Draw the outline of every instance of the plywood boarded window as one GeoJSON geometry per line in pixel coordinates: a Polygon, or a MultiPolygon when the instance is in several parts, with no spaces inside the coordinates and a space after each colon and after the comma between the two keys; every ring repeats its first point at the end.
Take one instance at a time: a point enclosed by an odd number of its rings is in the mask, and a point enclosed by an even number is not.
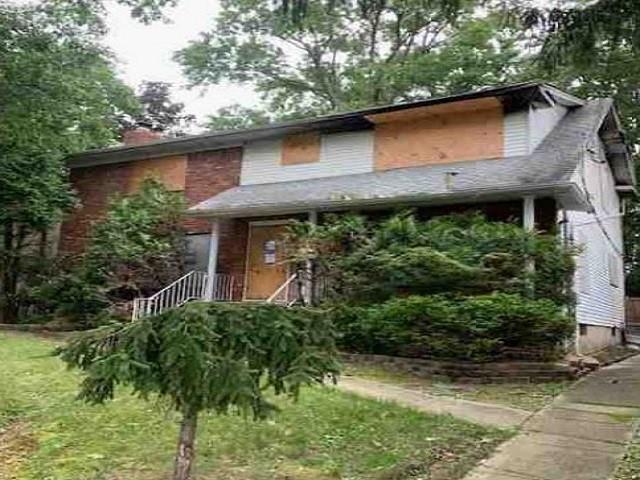
{"type": "Polygon", "coordinates": [[[488,98],[405,110],[373,115],[367,117],[375,124],[375,170],[381,170],[482,159],[503,157],[503,110],[499,100],[492,98],[488,98]]]}
{"type": "Polygon", "coordinates": [[[129,180],[128,191],[130,193],[137,191],[140,185],[145,178],[150,177],[156,178],[164,184],[166,188],[172,191],[181,191],[185,189],[186,160],[186,156],[171,156],[140,160],[133,162],[132,167],[132,174],[129,180]]]}
{"type": "Polygon", "coordinates": [[[320,134],[315,132],[306,133],[287,136],[283,140],[281,154],[281,165],[294,165],[318,162],[320,158],[320,134]]]}

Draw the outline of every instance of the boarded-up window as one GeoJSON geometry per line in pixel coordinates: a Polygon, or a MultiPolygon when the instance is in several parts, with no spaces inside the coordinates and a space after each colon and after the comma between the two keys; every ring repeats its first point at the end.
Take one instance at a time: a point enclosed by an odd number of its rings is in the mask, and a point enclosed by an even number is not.
{"type": "Polygon", "coordinates": [[[480,99],[476,100],[452,103],[372,115],[366,117],[375,124],[375,170],[383,170],[481,159],[498,158],[503,157],[503,111],[501,103],[496,99],[480,99]]]}
{"type": "Polygon", "coordinates": [[[320,157],[320,134],[314,132],[287,136],[283,139],[281,155],[281,165],[293,165],[311,163],[319,161],[320,157]]]}
{"type": "Polygon", "coordinates": [[[182,156],[171,156],[166,157],[147,159],[135,161],[132,165],[132,174],[129,181],[128,188],[129,193],[137,191],[141,183],[145,178],[150,177],[156,178],[164,184],[166,188],[172,191],[182,191],[185,187],[186,163],[186,157],[182,156]]]}

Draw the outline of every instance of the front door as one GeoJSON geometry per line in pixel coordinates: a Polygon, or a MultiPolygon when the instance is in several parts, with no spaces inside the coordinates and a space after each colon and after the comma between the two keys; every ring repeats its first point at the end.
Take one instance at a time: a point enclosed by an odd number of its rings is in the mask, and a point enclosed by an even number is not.
{"type": "Polygon", "coordinates": [[[266,225],[252,224],[250,228],[248,247],[245,300],[263,300],[268,298],[287,280],[287,265],[283,263],[284,255],[283,235],[287,226],[282,224],[274,225],[266,225]]]}

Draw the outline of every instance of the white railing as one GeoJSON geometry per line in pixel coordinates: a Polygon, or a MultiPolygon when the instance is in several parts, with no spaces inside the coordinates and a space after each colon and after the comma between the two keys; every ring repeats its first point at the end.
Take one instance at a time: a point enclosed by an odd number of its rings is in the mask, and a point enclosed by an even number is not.
{"type": "Polygon", "coordinates": [[[282,305],[290,306],[299,300],[300,295],[299,288],[298,274],[296,273],[288,277],[286,281],[265,301],[268,303],[274,303],[282,305]]]}
{"type": "Polygon", "coordinates": [[[211,300],[220,302],[231,301],[233,298],[234,282],[234,278],[232,275],[220,274],[216,274],[214,278],[214,285],[212,291],[212,296],[211,300]]]}
{"type": "MultiPolygon", "coordinates": [[[[203,300],[207,299],[208,281],[208,276],[206,272],[198,271],[191,271],[150,297],[134,299],[133,303],[132,320],[136,320],[142,317],[159,314],[168,309],[178,307],[192,300],[203,300]]],[[[234,281],[232,276],[228,275],[216,274],[214,278],[214,284],[212,290],[212,301],[228,301],[232,299],[234,281]]]]}

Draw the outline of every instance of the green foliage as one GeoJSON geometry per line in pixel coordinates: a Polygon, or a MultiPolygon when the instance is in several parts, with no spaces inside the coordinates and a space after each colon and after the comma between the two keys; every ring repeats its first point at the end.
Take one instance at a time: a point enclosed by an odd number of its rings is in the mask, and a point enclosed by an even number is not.
{"type": "Polygon", "coordinates": [[[110,315],[121,316],[120,306],[135,297],[150,295],[182,275],[186,247],[182,219],[185,204],[181,194],[167,190],[159,181],[149,178],[142,182],[138,191],[132,195],[115,197],[111,202],[105,218],[94,225],[85,255],[75,260],[64,259],[56,265],[59,269],[41,277],[41,282],[33,288],[32,294],[41,308],[71,321],[80,327],[94,326],[110,315]]]}
{"type": "Polygon", "coordinates": [[[267,304],[235,304],[208,303],[188,305],[156,316],[145,317],[133,323],[106,326],[80,336],[57,352],[69,366],[80,368],[84,375],[79,397],[90,403],[100,403],[113,399],[115,386],[119,384],[130,386],[135,394],[145,399],[152,395],[159,397],[183,415],[175,464],[174,480],[189,480],[193,459],[198,414],[203,411],[225,414],[234,411],[262,420],[277,408],[266,392],[297,398],[301,386],[324,382],[327,376],[335,377],[338,372],[333,325],[324,313],[301,308],[288,308],[267,304]]]}
{"type": "Polygon", "coordinates": [[[15,321],[20,304],[24,267],[35,256],[40,256],[46,245],[46,232],[61,219],[62,212],[73,205],[74,199],[68,184],[63,159],[68,154],[108,143],[114,138],[115,118],[118,113],[130,109],[134,103],[131,92],[114,74],[109,56],[99,44],[101,31],[91,18],[61,0],[34,6],[16,6],[0,0],[0,205],[0,234],[4,238],[0,245],[0,303],[3,307],[4,321],[15,321]]]}
{"type": "Polygon", "coordinates": [[[333,311],[336,325],[342,333],[339,344],[345,349],[356,352],[419,357],[484,361],[498,359],[505,355],[505,349],[530,350],[552,355],[559,344],[573,333],[573,322],[559,307],[549,300],[530,300],[514,294],[495,293],[468,297],[450,297],[438,295],[395,298],[384,303],[367,307],[337,306],[333,311]]]}
{"type": "Polygon", "coordinates": [[[573,333],[573,321],[561,312],[571,301],[571,281],[574,269],[574,250],[562,245],[557,237],[526,231],[517,225],[490,221],[478,213],[443,216],[420,222],[412,212],[404,212],[380,221],[368,221],[365,217],[352,215],[327,217],[321,225],[295,224],[290,228],[291,262],[296,263],[312,260],[321,283],[327,284],[335,323],[341,334],[340,347],[356,352],[425,357],[488,360],[500,358],[507,349],[534,349],[552,353],[559,343],[573,333]],[[535,273],[527,273],[525,265],[527,258],[535,260],[535,273]]]}
{"type": "Polygon", "coordinates": [[[173,102],[171,96],[172,83],[157,81],[143,81],[139,87],[136,95],[142,109],[134,115],[125,115],[118,119],[123,130],[130,129],[143,125],[154,131],[162,132],[164,137],[173,136],[185,136],[185,131],[195,122],[195,116],[184,112],[185,105],[181,102],[173,102]]]}
{"type": "Polygon", "coordinates": [[[137,322],[105,326],[79,336],[60,351],[61,358],[70,365],[81,369],[85,374],[80,396],[87,401],[100,403],[112,398],[116,384],[130,385],[143,399],[154,393],[167,399],[176,410],[183,411],[186,407],[197,410],[210,409],[218,413],[228,413],[233,407],[262,419],[274,408],[265,394],[268,388],[279,394],[287,394],[295,397],[302,385],[323,382],[325,375],[337,373],[332,326],[326,316],[308,309],[264,305],[211,303],[207,304],[193,304],[156,316],[146,317],[137,322]]]}
{"type": "MultiPolygon", "coordinates": [[[[193,85],[217,84],[228,81],[253,85],[265,100],[262,108],[252,112],[242,110],[242,127],[269,119],[303,118],[324,113],[459,92],[488,85],[508,82],[518,68],[517,31],[503,32],[499,21],[492,16],[477,19],[472,14],[475,1],[429,2],[406,0],[398,2],[360,2],[357,7],[350,2],[336,2],[331,9],[319,2],[309,2],[304,17],[297,21],[282,13],[281,9],[270,0],[224,1],[214,29],[175,55],[193,85]]],[[[237,127],[238,121],[228,123],[224,117],[230,111],[221,111],[215,118],[215,128],[237,127]]]]}
{"type": "Polygon", "coordinates": [[[215,115],[208,116],[206,125],[208,129],[215,131],[220,131],[242,129],[264,126],[272,122],[273,118],[265,111],[255,108],[247,108],[238,104],[234,104],[229,106],[218,109],[215,115]]]}
{"type": "Polygon", "coordinates": [[[184,231],[182,227],[182,216],[186,205],[181,194],[169,191],[163,184],[152,178],[147,178],[142,183],[134,195],[116,197],[111,202],[105,218],[94,226],[84,259],[87,278],[94,279],[94,283],[106,283],[110,290],[130,289],[138,293],[149,293],[177,278],[183,270],[182,262],[185,254],[184,231]]]}
{"type": "Polygon", "coordinates": [[[497,291],[524,294],[549,299],[560,305],[570,304],[572,299],[570,285],[574,269],[574,250],[561,244],[556,236],[529,232],[514,224],[489,221],[479,213],[438,217],[425,222],[417,220],[409,211],[391,217],[381,222],[368,221],[362,216],[331,216],[320,226],[296,224],[290,230],[291,261],[295,263],[312,260],[317,274],[329,285],[333,300],[360,303],[374,303],[383,301],[397,295],[417,294],[422,295],[449,292],[463,294],[486,293],[497,291]],[[536,265],[535,273],[527,273],[525,266],[527,257],[533,259],[536,265]]]}
{"type": "MultiPolygon", "coordinates": [[[[514,432],[480,426],[446,415],[431,415],[388,402],[381,402],[344,393],[335,388],[304,388],[297,403],[284,397],[274,398],[281,411],[273,421],[256,422],[229,415],[202,414],[198,430],[197,478],[237,478],[261,480],[287,476],[298,479],[345,478],[352,480],[371,480],[382,476],[389,478],[416,465],[436,471],[440,480],[456,480],[514,432]]],[[[82,480],[105,478],[123,478],[134,480],[170,478],[169,463],[175,444],[177,415],[165,411],[153,402],[141,402],[124,388],[119,388],[114,402],[96,406],[73,401],[79,380],[76,372],[66,371],[60,359],[48,355],[53,346],[52,340],[37,336],[0,332],[0,428],[29,421],[29,436],[18,439],[38,438],[37,444],[23,457],[15,449],[3,450],[3,455],[15,453],[21,458],[12,457],[0,463],[0,477],[5,473],[23,480],[82,480]]]]}
{"type": "Polygon", "coordinates": [[[530,28],[541,29],[546,33],[541,57],[544,62],[551,66],[570,63],[580,66],[592,65],[593,56],[598,56],[600,48],[604,45],[615,48],[620,46],[633,48],[636,52],[640,51],[640,39],[637,33],[640,23],[640,6],[636,0],[598,0],[593,2],[561,2],[559,7],[527,9],[522,17],[526,26],[530,28]]]}

